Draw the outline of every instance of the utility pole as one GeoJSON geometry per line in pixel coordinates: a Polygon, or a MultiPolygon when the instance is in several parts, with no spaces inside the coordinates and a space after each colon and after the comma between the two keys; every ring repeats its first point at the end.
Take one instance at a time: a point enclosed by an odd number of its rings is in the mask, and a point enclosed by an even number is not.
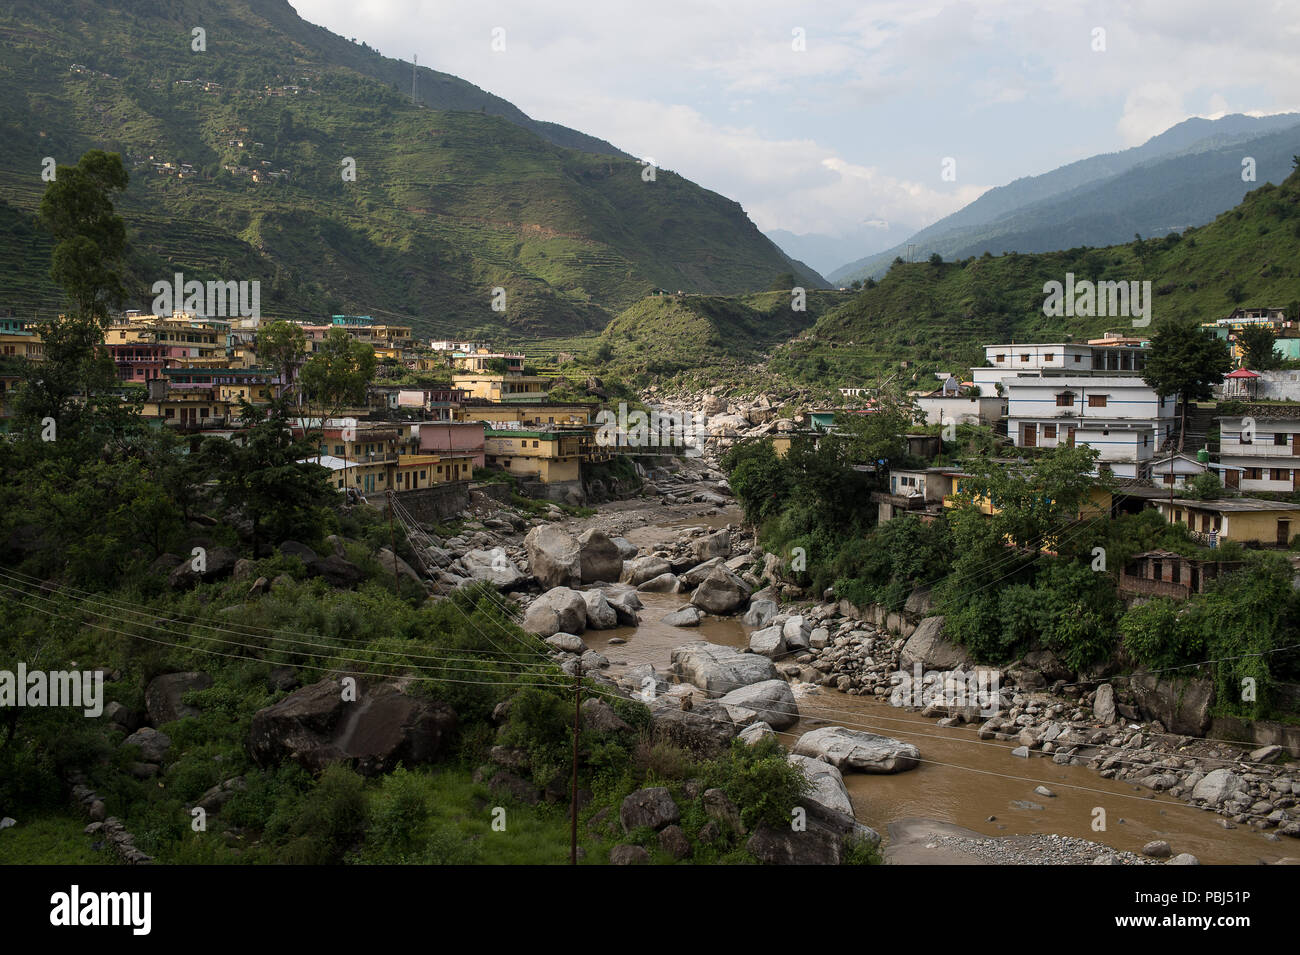
{"type": "Polygon", "coordinates": [[[387,492],[387,498],[390,534],[390,542],[394,560],[393,567],[395,596],[400,597],[400,580],[398,570],[398,558],[395,541],[395,533],[393,520],[394,510],[394,499],[393,492],[390,488],[387,492]]]}
{"type": "Polygon", "coordinates": [[[413,104],[418,104],[417,85],[417,77],[418,55],[413,54],[412,83],[412,100],[413,104]]]}
{"type": "Polygon", "coordinates": [[[570,864],[577,865],[578,784],[578,745],[580,730],[581,684],[582,666],[579,658],[575,668],[575,706],[572,759],[571,803],[571,831],[570,864]]]}

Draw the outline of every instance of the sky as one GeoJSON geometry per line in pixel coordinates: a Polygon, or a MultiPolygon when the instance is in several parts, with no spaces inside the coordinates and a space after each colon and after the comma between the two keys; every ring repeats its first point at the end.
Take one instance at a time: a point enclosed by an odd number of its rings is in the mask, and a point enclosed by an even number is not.
{"type": "Polygon", "coordinates": [[[302,17],[388,55],[456,75],[512,102],[531,116],[582,130],[736,200],[761,229],[841,236],[877,230],[923,227],[977,198],[986,189],[1093,155],[1135,146],[1190,116],[1259,115],[1300,110],[1300,4],[1293,0],[1141,0],[1090,3],[1065,0],[823,0],[813,3],[766,0],[611,0],[289,0],[302,17]]]}

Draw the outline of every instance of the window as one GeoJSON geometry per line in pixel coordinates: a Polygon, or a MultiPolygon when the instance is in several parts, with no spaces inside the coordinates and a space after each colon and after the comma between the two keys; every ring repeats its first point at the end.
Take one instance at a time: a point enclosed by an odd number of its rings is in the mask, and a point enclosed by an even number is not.
{"type": "Polygon", "coordinates": [[[1288,443],[1288,435],[1284,433],[1274,433],[1273,438],[1273,442],[1274,446],[1286,446],[1288,443]]]}
{"type": "Polygon", "coordinates": [[[1288,469],[1280,468],[1272,468],[1270,471],[1270,480],[1277,481],[1288,481],[1290,476],[1288,469]]]}
{"type": "Polygon", "coordinates": [[[1057,426],[1054,424],[1043,424],[1043,437],[1054,439],[1057,437],[1057,426]]]}
{"type": "Polygon", "coordinates": [[[995,356],[995,363],[1003,363],[1005,360],[1005,354],[999,354],[995,356]]]}
{"type": "Polygon", "coordinates": [[[1163,483],[1167,485],[1173,485],[1175,482],[1175,476],[1172,473],[1163,475],[1163,483]]]}
{"type": "Polygon", "coordinates": [[[1248,467],[1243,469],[1243,479],[1248,480],[1258,480],[1262,479],[1262,469],[1257,467],[1248,467]]]}
{"type": "Polygon", "coordinates": [[[1020,358],[1021,362],[1028,362],[1031,357],[1029,353],[1021,353],[1020,358]]]}
{"type": "Polygon", "coordinates": [[[1081,356],[1076,354],[1073,358],[1074,363],[1080,363],[1081,359],[1081,356]]]}
{"type": "Polygon", "coordinates": [[[1107,407],[1107,395],[1094,395],[1088,395],[1088,407],[1107,407]]]}
{"type": "Polygon", "coordinates": [[[1074,403],[1074,394],[1069,392],[1065,392],[1056,395],[1056,406],[1061,407],[1073,407],[1074,403]]]}
{"type": "Polygon", "coordinates": [[[1048,353],[1043,356],[1045,362],[1050,362],[1054,361],[1054,354],[1048,353]]]}

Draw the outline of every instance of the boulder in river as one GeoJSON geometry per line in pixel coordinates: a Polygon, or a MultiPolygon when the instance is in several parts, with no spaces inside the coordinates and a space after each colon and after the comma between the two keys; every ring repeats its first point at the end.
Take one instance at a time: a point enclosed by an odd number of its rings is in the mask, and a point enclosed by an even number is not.
{"type": "Polygon", "coordinates": [[[583,633],[587,624],[587,605],[582,593],[566,587],[555,587],[536,599],[527,609],[522,625],[524,630],[545,638],[559,632],[577,634],[583,633]]]}
{"type": "Polygon", "coordinates": [[[692,596],[691,603],[708,613],[719,615],[727,615],[742,609],[747,602],[751,591],[750,586],[723,565],[717,565],[698,587],[692,596]]]}
{"type": "Polygon", "coordinates": [[[692,627],[699,626],[702,616],[699,610],[693,606],[688,605],[664,616],[661,621],[666,625],[678,627],[692,627]]]}
{"type": "Polygon", "coordinates": [[[650,593],[679,593],[682,589],[682,584],[674,573],[664,573],[637,586],[636,591],[650,593]]]}
{"type": "Polygon", "coordinates": [[[731,546],[729,530],[722,529],[698,538],[692,543],[692,550],[697,559],[702,561],[717,557],[724,558],[729,555],[731,546]]]}
{"type": "Polygon", "coordinates": [[[588,629],[611,629],[617,627],[619,622],[617,613],[608,601],[605,594],[599,589],[584,591],[582,595],[586,606],[586,625],[588,629]]]}
{"type": "Polygon", "coordinates": [[[914,768],[919,764],[920,754],[916,746],[892,738],[838,726],[826,726],[805,733],[794,746],[793,753],[822,759],[841,769],[877,774],[893,774],[914,768]]]}
{"type": "Polygon", "coordinates": [[[549,588],[578,586],[582,581],[581,552],[577,541],[571,535],[554,525],[544,524],[535,527],[526,535],[524,543],[528,556],[530,571],[542,586],[549,588]]]}
{"type": "Polygon", "coordinates": [[[787,758],[790,763],[800,769],[813,787],[807,797],[831,809],[853,816],[853,808],[850,796],[839,769],[821,759],[816,759],[795,753],[790,753],[787,758]]]}
{"type": "Polygon", "coordinates": [[[966,669],[973,666],[973,660],[965,649],[944,636],[944,616],[933,616],[923,619],[901,650],[899,668],[904,671],[911,671],[918,662],[924,670],[941,670],[966,669]]]}
{"type": "Polygon", "coordinates": [[[692,589],[700,585],[717,564],[723,563],[723,558],[717,557],[694,565],[679,576],[685,587],[692,589]]]}
{"type": "Polygon", "coordinates": [[[742,623],[750,627],[761,628],[768,626],[779,611],[779,605],[771,599],[755,597],[751,601],[748,609],[742,618],[742,623]]]}
{"type": "Polygon", "coordinates": [[[767,680],[778,679],[778,674],[771,660],[762,656],[740,652],[732,648],[701,641],[697,641],[674,648],[671,653],[672,668],[681,679],[703,689],[711,697],[719,697],[740,687],[767,680]]]}
{"type": "Polygon", "coordinates": [[[496,547],[489,549],[473,549],[464,554],[460,559],[460,564],[469,578],[476,581],[487,581],[502,590],[510,590],[518,586],[527,579],[525,574],[509,559],[504,548],[496,547]]]}
{"type": "Polygon", "coordinates": [[[720,697],[718,702],[727,708],[730,718],[738,724],[743,725],[759,721],[768,723],[773,729],[782,730],[794,725],[799,719],[798,707],[791,686],[783,679],[771,679],[737,688],[720,697]]]}
{"type": "Polygon", "coordinates": [[[653,556],[635,558],[624,563],[623,568],[622,579],[633,586],[637,586],[663,574],[670,573],[672,568],[670,562],[664,558],[653,556]]]}
{"type": "Polygon", "coordinates": [[[619,580],[623,565],[623,559],[618,548],[606,534],[592,527],[576,538],[579,549],[579,570],[581,583],[614,582],[619,580]]]}
{"type": "Polygon", "coordinates": [[[748,645],[750,652],[774,659],[783,655],[786,650],[782,627],[773,625],[760,630],[753,631],[750,635],[748,645]]]}

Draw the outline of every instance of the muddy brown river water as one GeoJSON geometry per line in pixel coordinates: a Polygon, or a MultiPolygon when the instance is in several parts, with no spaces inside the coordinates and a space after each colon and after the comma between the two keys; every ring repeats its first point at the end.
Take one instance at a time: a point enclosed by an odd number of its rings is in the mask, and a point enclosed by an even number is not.
{"type": "MultiPolygon", "coordinates": [[[[831,723],[891,736],[917,745],[924,761],[917,769],[894,775],[844,774],[858,820],[880,832],[886,841],[886,856],[894,861],[925,861],[924,854],[890,850],[889,824],[909,818],[957,825],[988,836],[1052,833],[1086,839],[1137,853],[1149,840],[1167,839],[1175,853],[1190,852],[1205,864],[1257,864],[1295,853],[1245,827],[1225,831],[1221,817],[1124,782],[1106,779],[1085,766],[1058,766],[1041,757],[1024,760],[1010,756],[1013,743],[978,740],[974,726],[943,728],[918,713],[869,698],[846,695],[831,689],[800,684],[795,687],[802,719],[780,736],[787,747],[808,730],[831,723]],[[1094,809],[1105,809],[1106,831],[1093,831],[1094,809]],[[1054,798],[1034,794],[1040,784],[1055,792],[1054,798]]],[[[686,604],[684,595],[642,594],[641,626],[585,633],[587,644],[610,659],[612,676],[645,661],[667,674],[672,648],[698,639],[738,648],[746,645],[750,629],[737,618],[707,617],[698,628],[677,628],[661,624],[662,616],[686,604]],[[616,636],[627,643],[608,645],[616,636]]],[[[638,528],[625,535],[643,548],[676,536],[682,527],[706,524],[717,527],[739,518],[730,507],[718,515],[638,528]]]]}

